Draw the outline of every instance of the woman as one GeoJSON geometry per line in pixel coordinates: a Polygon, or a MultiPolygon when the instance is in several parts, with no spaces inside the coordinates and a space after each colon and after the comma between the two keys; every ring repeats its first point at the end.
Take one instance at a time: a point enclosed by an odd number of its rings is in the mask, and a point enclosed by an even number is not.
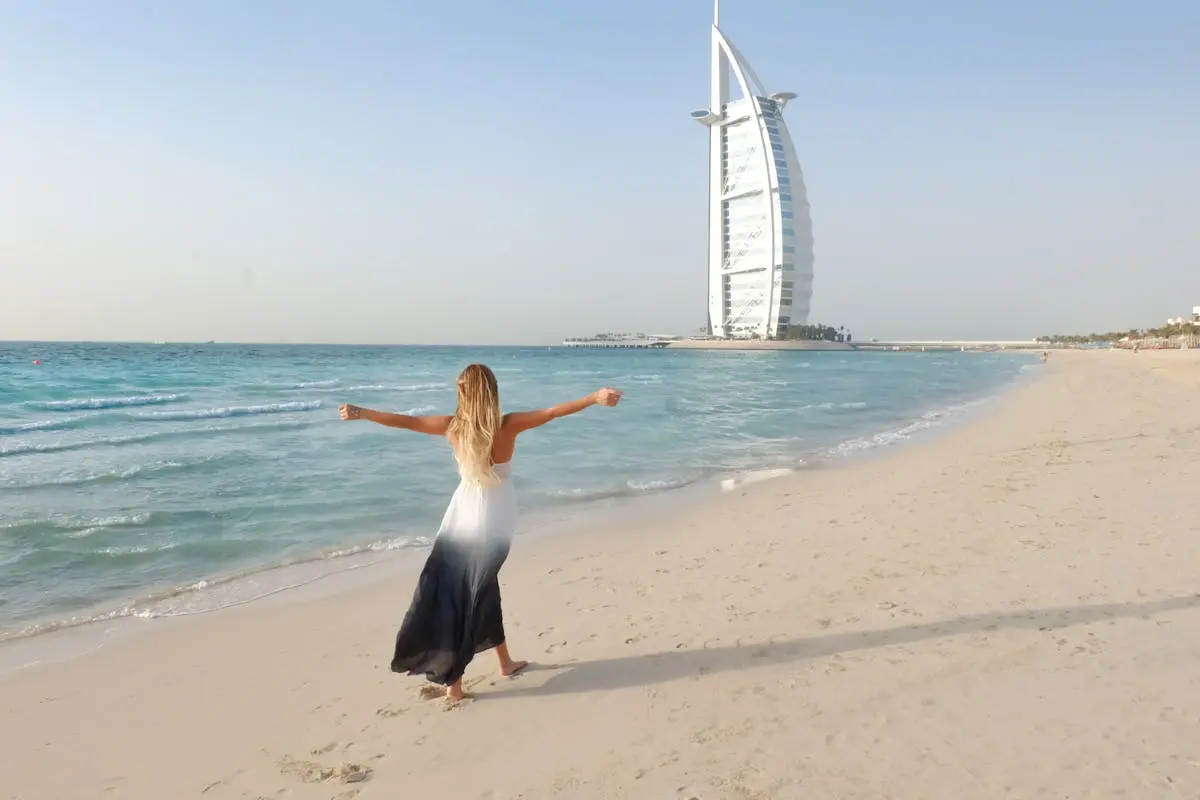
{"type": "Polygon", "coordinates": [[[492,370],[482,364],[472,364],[465,368],[457,380],[458,402],[454,416],[407,416],[346,405],[339,407],[342,420],[362,420],[448,438],[462,480],[453,494],[397,637],[391,670],[424,675],[432,682],[446,686],[446,697],[454,701],[463,699],[462,676],[476,653],[495,648],[502,675],[511,676],[529,664],[512,658],[505,641],[498,574],[509,552],[516,521],[517,501],[511,478],[511,463],[518,434],[595,405],[615,407],[623,393],[607,387],[583,398],[540,410],[501,415],[497,382],[492,370]]]}

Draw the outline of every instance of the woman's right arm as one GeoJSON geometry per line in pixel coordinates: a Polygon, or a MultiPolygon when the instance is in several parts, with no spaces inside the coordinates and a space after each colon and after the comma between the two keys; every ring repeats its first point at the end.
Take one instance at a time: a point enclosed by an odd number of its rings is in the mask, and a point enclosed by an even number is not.
{"type": "Polygon", "coordinates": [[[552,420],[577,413],[593,405],[612,407],[617,405],[622,396],[622,392],[616,389],[606,387],[582,398],[535,411],[515,412],[506,415],[505,426],[514,434],[544,425],[552,420]]]}
{"type": "Polygon", "coordinates": [[[389,427],[404,429],[431,435],[445,436],[452,418],[451,416],[416,416],[378,411],[347,404],[338,408],[342,420],[365,420],[389,427]]]}

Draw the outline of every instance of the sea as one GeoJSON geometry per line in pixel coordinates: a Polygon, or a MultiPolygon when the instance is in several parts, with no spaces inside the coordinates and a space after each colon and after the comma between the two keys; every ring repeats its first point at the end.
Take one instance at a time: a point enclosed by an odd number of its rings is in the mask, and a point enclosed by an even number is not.
{"type": "Polygon", "coordinates": [[[452,413],[456,375],[469,362],[487,363],[498,376],[504,410],[532,409],[575,398],[608,384],[626,392],[618,408],[593,408],[521,436],[514,463],[525,529],[536,529],[540,520],[584,519],[602,509],[683,490],[715,492],[889,447],[960,417],[1041,366],[1025,357],[997,353],[767,352],[471,347],[0,343],[0,642],[100,620],[192,614],[225,605],[268,584],[254,577],[291,565],[307,565],[311,575],[352,558],[428,547],[458,478],[448,446],[434,437],[339,419],[336,407],[344,402],[410,414],[452,413]]]}

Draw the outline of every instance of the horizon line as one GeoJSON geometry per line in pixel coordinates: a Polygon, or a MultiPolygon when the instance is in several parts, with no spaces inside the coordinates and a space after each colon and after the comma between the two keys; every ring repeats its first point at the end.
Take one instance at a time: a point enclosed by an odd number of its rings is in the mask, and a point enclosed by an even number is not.
{"type": "Polygon", "coordinates": [[[161,341],[136,339],[0,339],[0,346],[13,344],[32,345],[93,344],[144,345],[162,346],[185,345],[292,346],[369,347],[539,347],[547,345],[537,343],[494,343],[490,344],[470,343],[424,343],[402,342],[337,342],[310,340],[282,341],[229,340],[165,340],[161,341]]]}

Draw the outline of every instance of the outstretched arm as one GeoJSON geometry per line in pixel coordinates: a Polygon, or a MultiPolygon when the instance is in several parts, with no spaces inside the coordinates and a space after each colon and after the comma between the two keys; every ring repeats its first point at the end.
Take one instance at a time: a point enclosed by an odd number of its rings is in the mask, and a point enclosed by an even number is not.
{"type": "Polygon", "coordinates": [[[514,434],[541,426],[553,420],[579,412],[593,405],[600,405],[610,407],[616,406],[622,396],[622,391],[606,387],[582,398],[535,411],[517,412],[506,415],[504,423],[514,434]]]}
{"type": "Polygon", "coordinates": [[[426,434],[440,436],[446,435],[452,417],[439,415],[431,416],[413,416],[402,414],[377,411],[347,404],[338,409],[343,420],[366,420],[389,427],[404,429],[426,434]]]}

